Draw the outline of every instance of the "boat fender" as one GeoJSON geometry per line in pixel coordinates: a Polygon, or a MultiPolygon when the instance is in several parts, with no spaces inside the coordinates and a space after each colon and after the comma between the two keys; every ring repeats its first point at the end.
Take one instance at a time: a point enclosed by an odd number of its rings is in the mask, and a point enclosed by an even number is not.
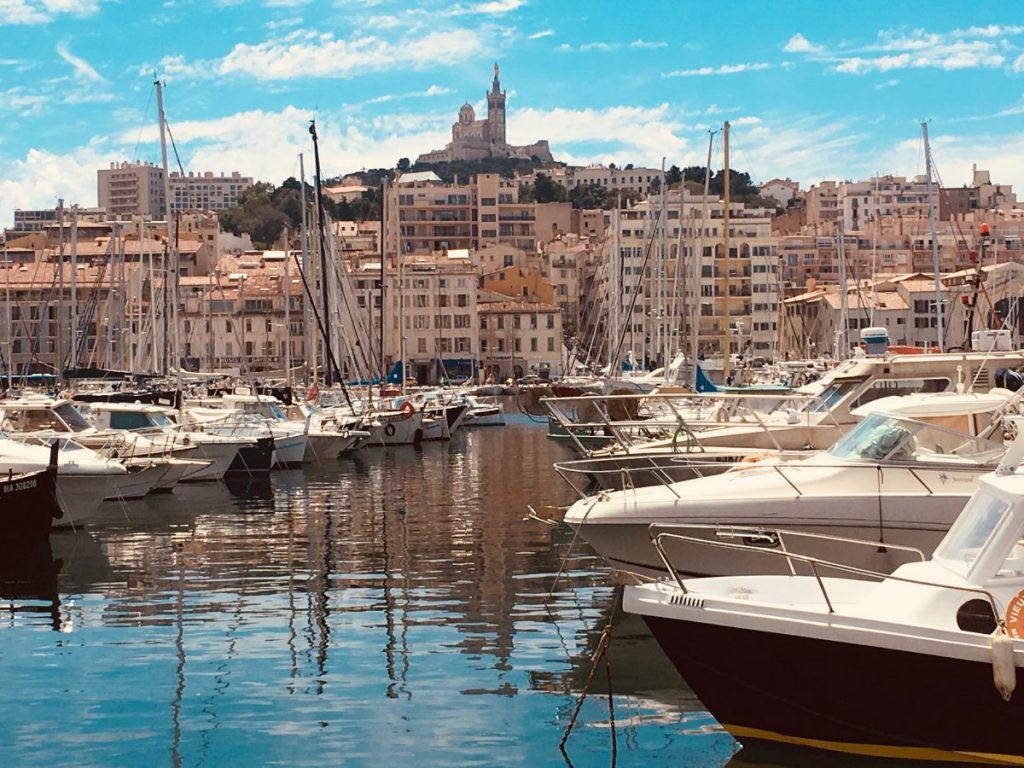
{"type": "Polygon", "coordinates": [[[407,400],[403,403],[401,410],[405,419],[409,419],[414,415],[415,411],[415,407],[411,401],[407,400]]]}
{"type": "Polygon", "coordinates": [[[719,422],[725,422],[729,420],[727,409],[724,403],[720,403],[716,408],[712,416],[713,420],[719,422]]]}
{"type": "Polygon", "coordinates": [[[384,433],[389,437],[394,436],[396,429],[394,423],[387,423],[384,428],[384,433]]]}
{"type": "Polygon", "coordinates": [[[794,425],[799,423],[799,415],[797,411],[791,407],[786,410],[786,422],[790,425],[794,425]]]}
{"type": "Polygon", "coordinates": [[[1013,655],[1013,641],[1008,635],[1004,625],[1001,621],[992,636],[992,650],[994,681],[996,687],[1005,702],[1009,702],[1014,691],[1016,683],[1016,670],[1013,655]]]}

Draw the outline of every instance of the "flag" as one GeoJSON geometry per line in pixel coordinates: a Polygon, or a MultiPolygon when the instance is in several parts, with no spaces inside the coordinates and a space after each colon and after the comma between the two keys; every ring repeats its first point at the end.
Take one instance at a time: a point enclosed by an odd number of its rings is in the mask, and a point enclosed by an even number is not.
{"type": "Polygon", "coordinates": [[[318,398],[319,392],[318,386],[315,381],[309,389],[305,398],[306,402],[313,402],[318,398]]]}

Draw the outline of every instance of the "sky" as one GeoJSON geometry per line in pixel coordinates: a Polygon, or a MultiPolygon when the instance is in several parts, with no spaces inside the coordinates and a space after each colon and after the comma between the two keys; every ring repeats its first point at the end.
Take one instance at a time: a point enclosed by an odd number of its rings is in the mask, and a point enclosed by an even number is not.
{"type": "MultiPolygon", "coordinates": [[[[991,170],[994,182],[1013,183],[1024,198],[1024,5],[1018,0],[999,2],[868,0],[854,3],[663,0],[422,0],[156,0],[0,0],[0,226],[10,224],[14,208],[53,207],[59,198],[85,206],[96,204],[96,170],[118,160],[160,161],[153,79],[165,82],[165,110],[184,170],[238,172],[275,183],[298,173],[298,153],[312,166],[308,121],[317,118],[325,178],[369,167],[393,167],[397,159],[444,147],[461,103],[469,101],[483,117],[494,62],[500,63],[502,87],[508,92],[508,140],[524,144],[547,138],[556,159],[573,163],[704,164],[710,132],[731,121],[731,164],[761,181],[786,176],[807,185],[826,179],[859,179],[878,173],[924,173],[920,122],[928,120],[936,169],[946,186],[967,183],[973,163],[991,170]]],[[[720,141],[716,141],[713,166],[722,162],[720,141]]]]}

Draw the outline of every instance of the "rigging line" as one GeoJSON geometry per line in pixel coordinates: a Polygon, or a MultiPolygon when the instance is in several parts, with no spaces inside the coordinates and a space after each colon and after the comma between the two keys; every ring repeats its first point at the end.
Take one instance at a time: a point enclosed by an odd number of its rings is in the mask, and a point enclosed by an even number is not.
{"type": "Polygon", "coordinates": [[[143,121],[140,125],[132,156],[137,162],[139,159],[138,151],[141,141],[142,133],[146,124],[146,118],[148,117],[153,95],[155,87],[150,89],[145,110],[143,114],[143,121]]]}

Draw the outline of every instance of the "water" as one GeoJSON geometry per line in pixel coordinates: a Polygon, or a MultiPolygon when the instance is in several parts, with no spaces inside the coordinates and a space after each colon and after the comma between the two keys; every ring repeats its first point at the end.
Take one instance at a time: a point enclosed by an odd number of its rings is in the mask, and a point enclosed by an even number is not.
{"type": "MultiPolygon", "coordinates": [[[[568,531],[521,520],[529,503],[541,513],[573,499],[550,465],[566,453],[526,418],[516,417],[507,428],[463,429],[452,443],[415,449],[370,449],[328,465],[274,474],[268,483],[199,484],[121,507],[112,503],[87,533],[55,533],[44,557],[0,566],[0,763],[7,765],[396,765],[566,765],[557,746],[590,671],[590,659],[603,627],[613,619],[612,668],[618,765],[721,766],[739,746],[701,708],[638,620],[619,611],[604,565],[579,541],[566,560],[566,574],[545,603],[572,536],[568,531]]],[[[598,674],[566,749],[574,766],[607,766],[612,761],[606,678],[598,674]]]]}

